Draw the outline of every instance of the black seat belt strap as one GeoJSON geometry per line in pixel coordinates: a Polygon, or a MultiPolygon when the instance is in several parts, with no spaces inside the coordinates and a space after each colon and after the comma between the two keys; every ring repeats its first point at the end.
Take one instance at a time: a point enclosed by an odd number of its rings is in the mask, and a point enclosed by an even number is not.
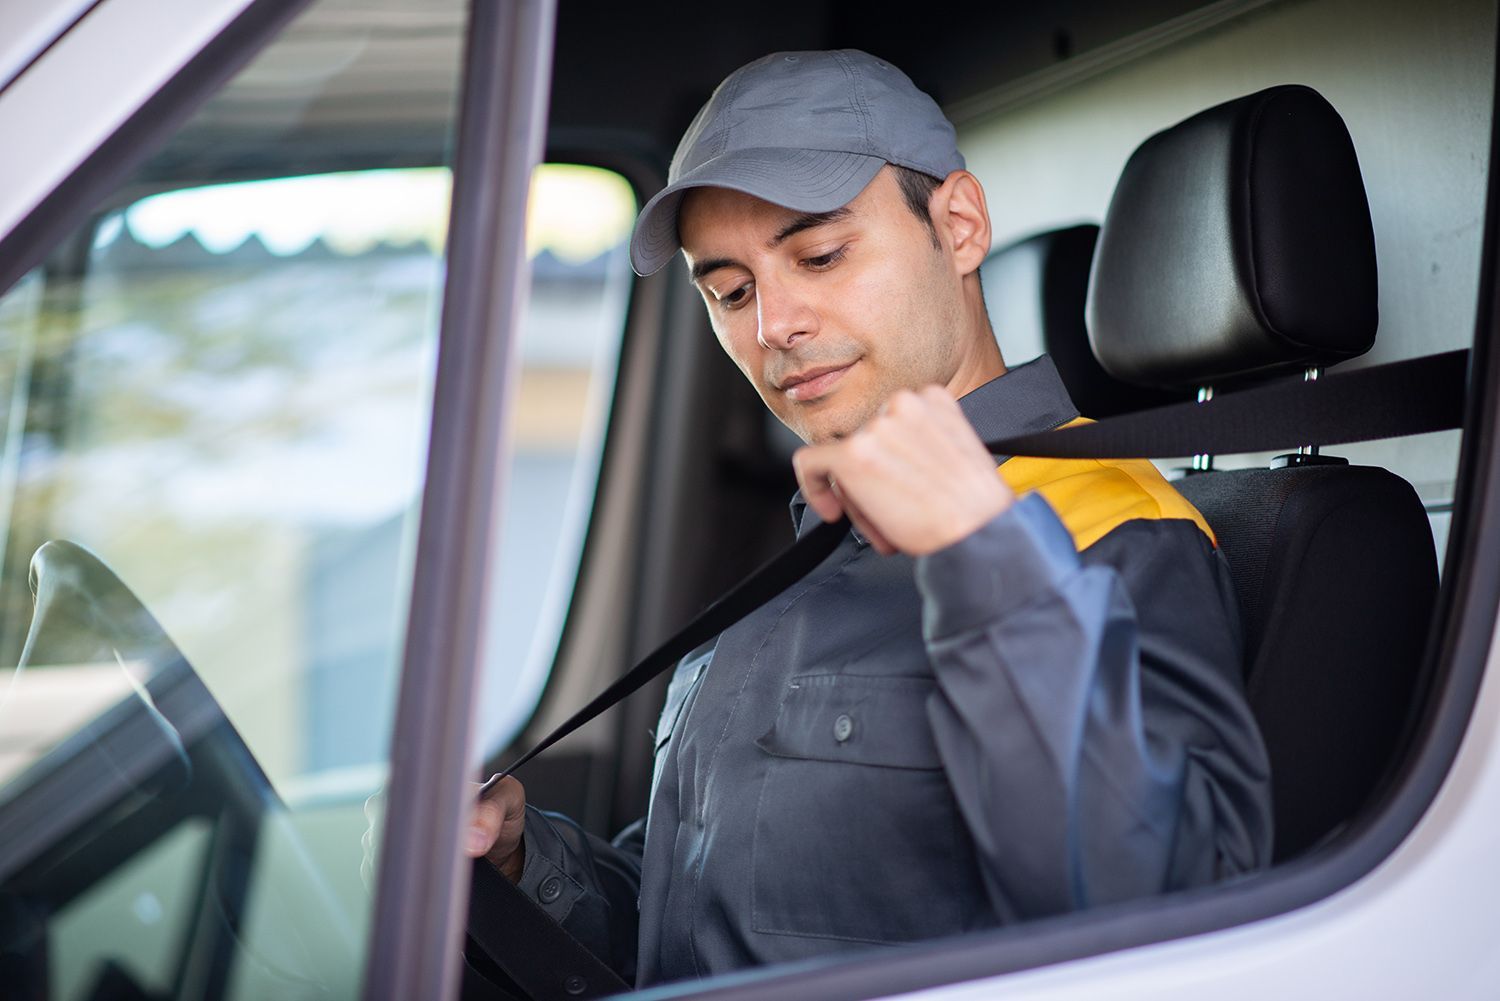
{"type": "Polygon", "coordinates": [[[1308,444],[1336,445],[1454,429],[1463,423],[1469,353],[1466,349],[1327,375],[1312,381],[1282,381],[1218,395],[1203,404],[1190,401],[1121,415],[1088,425],[1022,436],[987,444],[995,454],[1064,458],[1171,458],[1202,454],[1231,454],[1286,449],[1308,444]]]}
{"type": "MultiPolygon", "coordinates": [[[[1456,351],[1328,375],[1314,381],[1285,381],[1220,395],[1204,403],[1187,402],[1121,415],[1091,424],[985,442],[992,454],[1060,458],[1173,458],[1202,453],[1229,454],[1290,448],[1305,444],[1336,445],[1459,428],[1463,418],[1469,351],[1456,351]]],[[[811,571],[837,548],[849,526],[844,520],[818,526],[741,582],[486,784],[481,794],[542,751],[595,718],[811,571]]]]}
{"type": "Polygon", "coordinates": [[[508,767],[488,780],[480,792],[481,797],[493,785],[547,748],[636,691],[650,680],[806,575],[837,548],[849,526],[845,520],[838,523],[822,524],[803,535],[792,545],[750,575],[711,605],[508,767]]]}

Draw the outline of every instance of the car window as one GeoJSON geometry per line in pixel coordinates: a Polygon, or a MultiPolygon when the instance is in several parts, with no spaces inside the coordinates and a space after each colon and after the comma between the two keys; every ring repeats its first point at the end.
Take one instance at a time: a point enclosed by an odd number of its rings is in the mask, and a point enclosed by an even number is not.
{"type": "Polygon", "coordinates": [[[0,301],[0,666],[0,925],[21,959],[21,996],[351,996],[358,989],[371,897],[360,876],[365,799],[385,777],[425,458],[449,205],[449,159],[465,21],[461,4],[324,2],[314,3],[0,301]],[[416,47],[424,71],[391,76],[391,54],[416,47]]]}
{"type": "Polygon", "coordinates": [[[504,487],[496,582],[493,586],[478,725],[481,750],[489,756],[509,743],[534,710],[552,666],[578,572],[581,549],[597,486],[603,437],[612,398],[631,277],[626,246],[637,204],[629,182],[612,171],[578,165],[544,164],[535,174],[529,211],[528,246],[532,268],[530,299],[520,332],[520,373],[512,411],[512,457],[504,487]]]}
{"type": "Polygon", "coordinates": [[[74,275],[58,272],[45,280],[30,371],[8,545],[4,641],[16,658],[33,619],[25,565],[43,541],[65,538],[90,548],[139,594],[220,699],[236,703],[235,723],[274,783],[380,757],[382,720],[390,714],[404,531],[420,481],[448,181],[445,168],[327,174],[207,186],[148,196],[102,217],[74,275]],[[331,712],[334,698],[353,698],[350,712],[331,712]]]}

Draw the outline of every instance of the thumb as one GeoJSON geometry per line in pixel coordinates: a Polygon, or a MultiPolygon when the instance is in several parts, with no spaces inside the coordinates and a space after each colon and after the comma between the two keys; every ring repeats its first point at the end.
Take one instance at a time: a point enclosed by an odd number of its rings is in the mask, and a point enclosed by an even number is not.
{"type": "Polygon", "coordinates": [[[468,857],[475,858],[485,855],[491,849],[498,837],[505,819],[504,806],[492,799],[487,799],[476,805],[465,835],[464,851],[468,857]]]}

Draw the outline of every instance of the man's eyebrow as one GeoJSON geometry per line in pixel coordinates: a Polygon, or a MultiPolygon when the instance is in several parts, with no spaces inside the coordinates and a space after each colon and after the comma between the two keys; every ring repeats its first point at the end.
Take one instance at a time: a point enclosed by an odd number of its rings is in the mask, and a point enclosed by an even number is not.
{"type": "Polygon", "coordinates": [[[826,212],[799,214],[768,241],[767,247],[774,248],[791,237],[807,229],[835,222],[853,215],[853,211],[847,205],[826,212]]]}
{"type": "Polygon", "coordinates": [[[693,263],[690,270],[691,281],[695,284],[710,273],[719,269],[739,266],[738,262],[725,258],[713,258],[693,263]]]}
{"type": "MultiPolygon", "coordinates": [[[[853,215],[854,211],[846,205],[826,212],[799,214],[767,241],[768,248],[774,248],[793,236],[808,229],[838,221],[853,215]]],[[[723,268],[742,267],[739,262],[728,258],[711,258],[694,263],[690,269],[690,278],[696,284],[712,272],[723,268]]]]}

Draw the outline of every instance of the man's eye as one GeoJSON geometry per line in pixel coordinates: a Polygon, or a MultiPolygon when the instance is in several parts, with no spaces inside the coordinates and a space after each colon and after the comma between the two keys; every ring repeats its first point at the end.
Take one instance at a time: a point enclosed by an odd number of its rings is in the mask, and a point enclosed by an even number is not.
{"type": "Polygon", "coordinates": [[[734,308],[742,304],[748,298],[750,286],[748,284],[740,286],[721,296],[718,299],[719,304],[727,308],[734,308]]]}
{"type": "Polygon", "coordinates": [[[813,257],[805,258],[802,263],[807,267],[813,270],[823,270],[835,264],[845,256],[848,246],[842,246],[832,251],[813,257]]]}

